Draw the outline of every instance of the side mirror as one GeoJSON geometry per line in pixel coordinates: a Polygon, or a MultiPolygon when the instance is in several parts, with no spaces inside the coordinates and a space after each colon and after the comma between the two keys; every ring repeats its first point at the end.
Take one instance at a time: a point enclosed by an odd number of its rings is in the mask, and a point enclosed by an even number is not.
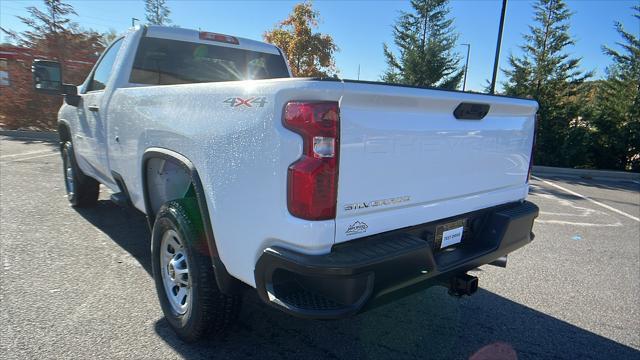
{"type": "Polygon", "coordinates": [[[78,106],[81,98],[78,94],[77,86],[62,83],[62,73],[60,63],[56,61],[42,60],[34,60],[32,67],[33,81],[35,91],[46,94],[57,95],[64,95],[65,104],[66,103],[73,106],[78,106]]]}
{"type": "Polygon", "coordinates": [[[33,83],[35,91],[48,94],[62,94],[62,73],[60,63],[56,61],[42,60],[34,60],[32,67],[33,83]]]}
{"type": "Polygon", "coordinates": [[[64,95],[64,100],[66,104],[77,107],[79,105],[81,98],[78,94],[78,91],[77,86],[69,84],[63,84],[62,87],[62,92],[64,95]]]}

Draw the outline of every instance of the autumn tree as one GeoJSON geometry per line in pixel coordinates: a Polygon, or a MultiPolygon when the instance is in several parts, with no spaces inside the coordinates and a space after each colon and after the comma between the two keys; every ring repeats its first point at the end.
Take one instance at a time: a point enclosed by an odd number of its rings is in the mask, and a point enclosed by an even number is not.
{"type": "MultiPolygon", "coordinates": [[[[77,14],[72,6],[59,0],[43,0],[44,5],[42,9],[32,6],[27,7],[28,16],[17,16],[29,29],[19,33],[8,29],[2,28],[12,41],[19,46],[30,49],[34,57],[60,61],[65,82],[79,84],[85,79],[99,53],[103,50],[103,46],[100,42],[101,35],[94,31],[80,29],[69,17],[77,14]]],[[[51,128],[55,127],[57,109],[60,105],[62,98],[38,94],[33,91],[31,81],[31,61],[11,62],[8,69],[11,77],[11,88],[2,90],[3,101],[0,106],[0,113],[5,119],[5,123],[12,127],[33,126],[43,128],[51,128]]]]}
{"type": "Polygon", "coordinates": [[[145,5],[146,19],[149,24],[156,25],[167,25],[172,23],[171,18],[170,20],[169,16],[171,12],[166,3],[166,0],[145,0],[145,5]]]}
{"type": "Polygon", "coordinates": [[[439,87],[449,89],[456,89],[459,85],[463,75],[463,71],[460,66],[460,56],[454,52],[458,36],[453,25],[453,19],[448,17],[449,11],[448,0],[411,0],[412,12],[403,12],[393,28],[394,42],[398,49],[397,56],[387,44],[383,44],[384,55],[388,65],[388,69],[382,76],[382,81],[416,86],[439,87]]]}
{"type": "Polygon", "coordinates": [[[288,18],[281,22],[273,29],[264,33],[263,37],[265,41],[275,45],[282,49],[289,63],[293,76],[300,77],[323,77],[336,76],[338,71],[335,65],[334,55],[338,50],[331,36],[312,31],[318,26],[319,13],[313,9],[311,2],[305,2],[296,5],[288,18]]]}
{"type": "MultiPolygon", "coordinates": [[[[603,51],[612,58],[613,62],[607,69],[607,76],[604,81],[600,81],[594,103],[593,117],[591,123],[595,129],[593,155],[595,165],[600,168],[640,171],[640,42],[637,31],[627,31],[621,22],[616,22],[615,27],[621,38],[616,48],[604,46],[603,51]]],[[[634,17],[640,20],[640,6],[633,6],[634,17]]],[[[636,23],[635,30],[640,27],[636,23]]]]}
{"type": "Polygon", "coordinates": [[[105,48],[109,45],[116,39],[117,39],[119,35],[117,31],[115,29],[111,28],[108,31],[101,34],[100,42],[105,48]]]}
{"type": "MultiPolygon", "coordinates": [[[[28,17],[16,16],[30,29],[19,33],[3,28],[1,29],[20,46],[30,49],[37,53],[51,59],[61,61],[64,70],[70,70],[65,68],[65,61],[71,59],[79,59],[94,58],[102,51],[103,47],[100,43],[100,34],[91,30],[83,30],[68,17],[72,15],[77,15],[72,6],[59,0],[43,0],[44,6],[43,10],[33,6],[27,7],[28,17]]],[[[67,81],[79,80],[73,71],[65,71],[71,78],[67,81]]]]}
{"type": "Polygon", "coordinates": [[[567,47],[575,44],[569,33],[569,22],[572,14],[563,0],[538,0],[534,5],[536,24],[529,26],[529,34],[524,35],[525,44],[521,46],[522,54],[518,56],[511,54],[508,60],[508,69],[503,71],[507,78],[504,87],[506,95],[533,98],[539,102],[536,148],[536,162],[541,165],[560,166],[571,166],[582,165],[589,162],[585,148],[589,142],[590,131],[583,118],[586,99],[584,81],[591,76],[591,72],[584,72],[579,69],[581,58],[571,57],[567,52],[567,47]]]}

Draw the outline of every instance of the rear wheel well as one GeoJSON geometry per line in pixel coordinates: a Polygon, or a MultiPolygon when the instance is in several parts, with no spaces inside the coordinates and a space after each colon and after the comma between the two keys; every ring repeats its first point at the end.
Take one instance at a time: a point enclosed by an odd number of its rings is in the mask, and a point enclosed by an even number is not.
{"type": "Polygon", "coordinates": [[[189,190],[193,188],[193,182],[191,175],[185,167],[177,161],[169,159],[157,157],[151,157],[145,161],[144,172],[146,200],[146,204],[148,215],[154,216],[163,204],[173,200],[181,199],[190,196],[195,197],[195,192],[189,190]]]}
{"type": "Polygon", "coordinates": [[[240,293],[246,286],[239,280],[229,274],[219,257],[203,188],[198,174],[192,163],[182,155],[162,149],[154,149],[146,152],[142,160],[142,180],[145,208],[150,228],[154,228],[155,216],[163,204],[169,201],[186,198],[194,198],[198,206],[214,269],[218,286],[222,292],[229,295],[240,293]]]}

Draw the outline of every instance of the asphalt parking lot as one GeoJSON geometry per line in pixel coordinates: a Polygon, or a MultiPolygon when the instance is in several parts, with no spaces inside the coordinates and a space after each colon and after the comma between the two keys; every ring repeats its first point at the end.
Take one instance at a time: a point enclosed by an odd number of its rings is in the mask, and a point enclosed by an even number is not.
{"type": "Polygon", "coordinates": [[[97,208],[75,210],[67,204],[56,143],[0,136],[0,254],[2,265],[0,281],[0,359],[96,358],[115,359],[205,359],[271,358],[322,359],[415,359],[442,358],[465,359],[475,354],[475,359],[514,355],[521,359],[640,359],[640,184],[629,181],[609,181],[549,177],[533,179],[530,199],[542,208],[534,229],[535,241],[510,255],[507,269],[485,266],[473,273],[480,278],[480,290],[473,297],[459,299],[448,296],[445,288],[437,287],[343,321],[308,321],[290,317],[261,303],[255,294],[246,295],[238,326],[225,338],[187,346],[175,337],[162,315],[150,274],[149,233],[143,215],[133,210],[121,208],[108,201],[108,193],[104,188],[97,208]]]}

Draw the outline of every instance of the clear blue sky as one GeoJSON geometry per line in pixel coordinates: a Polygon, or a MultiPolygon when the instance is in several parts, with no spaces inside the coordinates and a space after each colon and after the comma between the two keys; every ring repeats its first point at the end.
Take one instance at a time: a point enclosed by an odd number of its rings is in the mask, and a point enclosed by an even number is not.
{"type": "MultiPolygon", "coordinates": [[[[313,3],[323,18],[318,31],[332,35],[340,50],[336,55],[336,61],[342,77],[355,79],[360,64],[360,80],[378,80],[386,66],[382,53],[382,42],[392,43],[391,29],[401,10],[409,10],[409,1],[320,1],[313,3]]],[[[296,1],[190,1],[168,0],[172,20],[181,27],[207,30],[260,40],[263,33],[288,15],[296,1]]],[[[568,7],[575,13],[571,21],[571,32],[576,38],[576,45],[568,49],[570,53],[583,57],[582,68],[586,70],[596,70],[596,77],[602,77],[610,59],[601,52],[601,44],[613,45],[619,38],[613,27],[614,21],[621,21],[629,31],[640,32],[638,22],[631,15],[631,8],[639,0],[568,0],[568,7]]],[[[491,77],[501,0],[451,0],[451,14],[455,19],[455,26],[460,35],[458,43],[471,43],[471,51],[467,89],[481,90],[486,79],[491,77]]],[[[82,26],[103,32],[111,28],[122,33],[130,24],[132,16],[144,20],[144,4],[142,0],[115,1],[85,0],[69,0],[79,15],[74,20],[82,26]]],[[[532,0],[511,0],[508,7],[501,59],[502,67],[509,52],[518,53],[523,34],[528,32],[528,25],[532,23],[532,0]]],[[[41,6],[42,1],[14,0],[0,0],[0,23],[2,27],[20,31],[26,29],[14,16],[26,14],[24,7],[33,5],[41,6]]],[[[466,50],[461,46],[458,50],[463,56],[466,50]]]]}

